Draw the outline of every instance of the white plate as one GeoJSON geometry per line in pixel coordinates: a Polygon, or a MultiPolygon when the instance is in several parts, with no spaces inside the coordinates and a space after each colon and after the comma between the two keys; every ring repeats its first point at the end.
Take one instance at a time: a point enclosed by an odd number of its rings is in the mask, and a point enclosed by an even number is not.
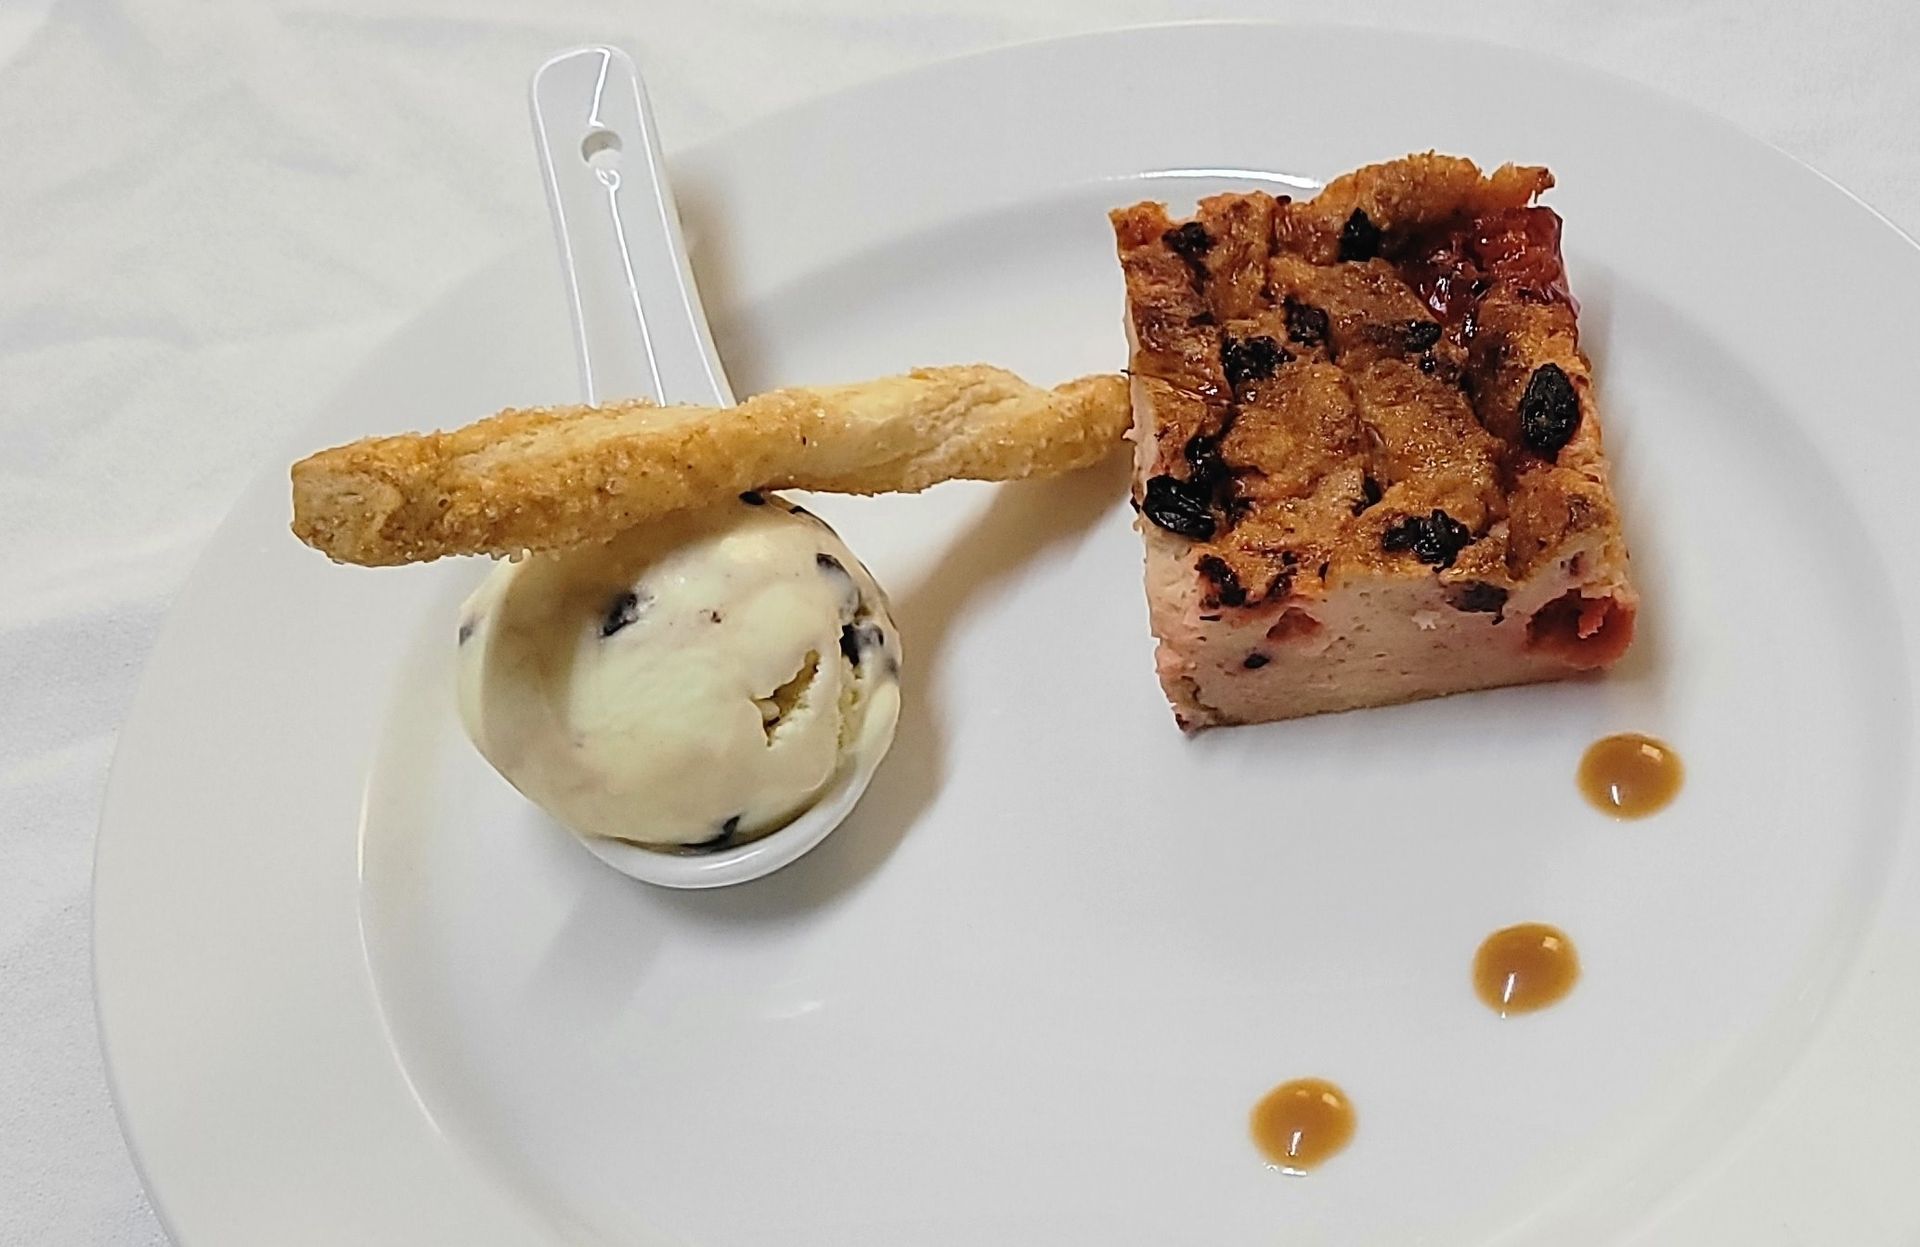
{"type": "MultiPolygon", "coordinates": [[[[1420,147],[1552,163],[1646,605],[1643,640],[1614,678],[1181,738],[1156,690],[1118,467],[1055,483],[823,505],[894,593],[912,667],[898,748],[859,813],[820,849],[772,879],[715,894],[671,895],[609,872],[514,796],[463,743],[448,702],[453,606],[482,569],[341,570],[292,542],[278,463],[243,501],[175,606],[122,739],[98,854],[96,962],[104,1041],[127,1134],[161,1214],[186,1247],[314,1243],[1084,1244],[1895,1243],[1919,1228],[1920,877],[1915,874],[1910,666],[1920,611],[1910,476],[1920,257],[1890,226],[1814,174],[1727,126],[1607,77],[1489,47],[1344,31],[1202,25],[1112,33],[961,60],[810,105],[686,156],[676,177],[708,304],[739,390],[985,358],[1049,380],[1121,364],[1120,287],[1104,210],[1146,195],[1184,201],[1257,170],[1311,179],[1420,147]],[[1586,978],[1562,1007],[1504,1023],[1473,999],[1466,972],[1482,935],[1536,917],[1565,926],[1582,948],[1586,978]],[[1341,1082],[1361,1119],[1352,1147],[1305,1179],[1270,1172],[1247,1141],[1246,1111],[1271,1084],[1305,1074],[1341,1082]],[[1679,745],[1691,780],[1669,813],[1615,825],[1581,804],[1571,774],[1583,745],[1612,729],[1650,729],[1679,745]]],[[[565,313],[547,244],[528,248],[427,313],[355,378],[293,450],[572,393],[565,313]]]]}

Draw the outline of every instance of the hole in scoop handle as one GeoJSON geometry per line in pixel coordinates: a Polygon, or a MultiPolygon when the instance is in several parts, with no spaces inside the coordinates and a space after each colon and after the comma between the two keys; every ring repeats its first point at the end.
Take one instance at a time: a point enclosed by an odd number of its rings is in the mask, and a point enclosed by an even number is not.
{"type": "Polygon", "coordinates": [[[732,404],[733,396],[713,343],[688,260],[647,97],[634,61],[617,47],[590,46],[555,55],[534,74],[530,90],[534,130],[571,305],[583,396],[588,403],[643,395],[663,403],[732,404]]]}

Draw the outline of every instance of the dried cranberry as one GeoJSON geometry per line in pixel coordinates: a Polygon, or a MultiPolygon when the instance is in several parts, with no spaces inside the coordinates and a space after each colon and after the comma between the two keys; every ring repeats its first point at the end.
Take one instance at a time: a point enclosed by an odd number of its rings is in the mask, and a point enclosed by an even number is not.
{"type": "Polygon", "coordinates": [[[1469,244],[1476,261],[1489,277],[1504,283],[1522,297],[1538,301],[1572,304],[1561,253],[1561,220],[1551,208],[1527,207],[1489,214],[1476,222],[1469,244]]]}
{"type": "Polygon", "coordinates": [[[1300,302],[1290,296],[1285,299],[1284,310],[1288,336],[1292,341],[1308,347],[1319,345],[1328,339],[1330,327],[1330,318],[1325,310],[1300,302]]]}
{"type": "Polygon", "coordinates": [[[1342,261],[1369,260],[1378,255],[1382,238],[1382,232],[1362,209],[1355,208],[1343,226],[1338,248],[1338,259],[1342,261]]]}
{"type": "Polygon", "coordinates": [[[1224,371],[1229,383],[1237,387],[1251,380],[1271,378],[1280,365],[1290,361],[1294,357],[1271,337],[1263,335],[1244,339],[1236,339],[1230,336],[1223,337],[1221,354],[1224,371]]]}
{"type": "Polygon", "coordinates": [[[1410,552],[1421,562],[1439,568],[1451,567],[1458,555],[1473,539],[1470,529],[1440,509],[1434,509],[1428,516],[1407,516],[1386,529],[1382,538],[1382,549],[1389,553],[1410,552]]]}
{"type": "Polygon", "coordinates": [[[1147,483],[1141,509],[1147,518],[1164,529],[1194,540],[1207,540],[1213,536],[1216,526],[1208,489],[1202,485],[1163,474],[1152,478],[1147,483]]]}
{"type": "Polygon", "coordinates": [[[1581,416],[1578,394],[1566,372],[1556,364],[1548,363],[1535,370],[1530,378],[1520,403],[1520,431],[1522,441],[1529,449],[1545,458],[1553,459],[1571,438],[1579,424],[1581,416]]]}
{"type": "Polygon", "coordinates": [[[1446,324],[1458,323],[1470,302],[1485,291],[1472,291],[1469,284],[1477,270],[1466,250],[1466,239],[1459,229],[1436,236],[1430,236],[1419,244],[1402,267],[1407,279],[1430,309],[1446,324]]]}

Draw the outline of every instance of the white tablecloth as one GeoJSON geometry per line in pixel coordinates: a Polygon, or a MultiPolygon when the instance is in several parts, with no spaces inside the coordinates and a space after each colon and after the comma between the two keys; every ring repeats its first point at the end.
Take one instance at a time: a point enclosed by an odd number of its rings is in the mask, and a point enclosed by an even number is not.
{"type": "Polygon", "coordinates": [[[1900,0],[1351,0],[1182,3],[1159,0],[639,0],[626,4],[567,0],[0,0],[0,537],[15,563],[0,579],[0,1242],[46,1246],[163,1243],[111,1116],[99,1060],[88,982],[89,848],[115,731],[166,602],[243,482],[315,402],[386,335],[502,250],[545,229],[522,92],[530,69],[556,48],[600,39],[628,45],[647,72],[667,145],[687,144],[816,93],[964,50],[1101,26],[1193,16],[1280,16],[1472,34],[1601,66],[1721,112],[1824,170],[1910,229],[1920,226],[1919,3],[1900,0]]]}

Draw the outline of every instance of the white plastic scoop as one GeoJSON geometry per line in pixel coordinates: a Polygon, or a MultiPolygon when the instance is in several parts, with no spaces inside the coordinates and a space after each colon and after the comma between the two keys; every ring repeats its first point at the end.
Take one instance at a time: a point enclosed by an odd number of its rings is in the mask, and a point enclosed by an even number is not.
{"type": "MultiPolygon", "coordinates": [[[[534,74],[530,94],[535,133],[570,298],[583,395],[586,401],[642,396],[664,403],[730,405],[734,400],[712,340],[690,267],[643,83],[632,59],[616,47],[590,46],[555,55],[534,74]]],[[[816,803],[783,828],[743,844],[705,853],[677,852],[591,836],[579,838],[601,860],[638,880],[674,888],[706,888],[738,883],[771,873],[806,853],[841,823],[863,794],[881,758],[863,754],[843,765],[816,803]]]]}

